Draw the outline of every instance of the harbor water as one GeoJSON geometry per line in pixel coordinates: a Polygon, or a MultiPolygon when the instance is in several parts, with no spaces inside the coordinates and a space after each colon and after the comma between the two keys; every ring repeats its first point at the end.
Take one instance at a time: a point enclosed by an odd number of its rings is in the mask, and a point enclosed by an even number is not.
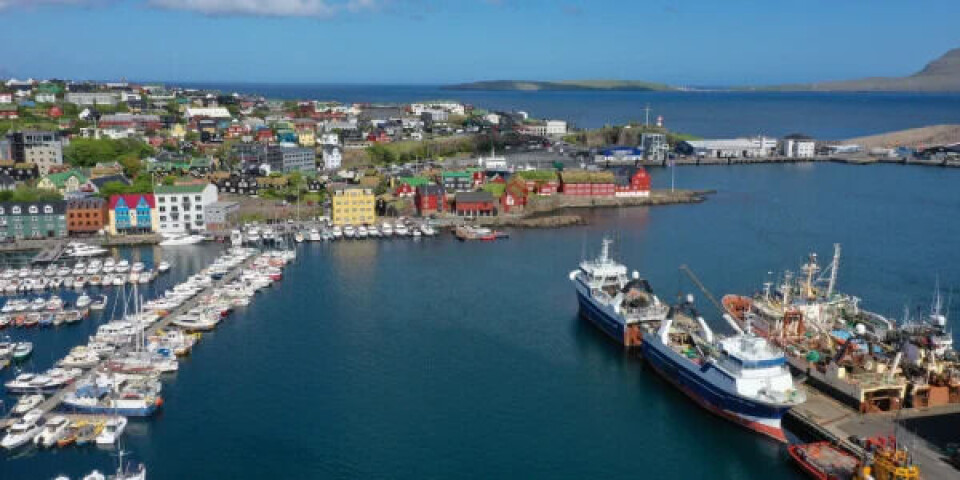
{"type": "MultiPolygon", "coordinates": [[[[834,242],[843,244],[839,288],[863,298],[865,308],[897,317],[905,304],[928,306],[936,278],[955,298],[960,284],[960,189],[960,171],[895,165],[857,166],[824,164],[677,168],[677,187],[718,189],[704,204],[586,211],[588,226],[554,230],[512,230],[510,239],[494,242],[458,242],[449,235],[420,239],[364,240],[301,244],[282,281],[257,296],[204,338],[164,385],[162,414],[150,421],[132,420],[123,445],[137,461],[147,462],[151,479],[212,478],[252,479],[271,478],[565,478],[802,479],[788,460],[783,447],[705,412],[577,316],[576,298],[566,274],[584,257],[595,255],[604,234],[614,237],[613,256],[646,276],[662,299],[692,292],[720,330],[715,311],[677,268],[688,264],[714,294],[755,292],[771,273],[796,268],[811,250],[829,258],[834,242]]],[[[95,468],[110,469],[115,461],[108,450],[71,448],[0,456],[0,479],[49,479],[60,473],[77,477],[95,468]]],[[[77,326],[6,332],[36,342],[33,364],[44,369],[93,332],[102,319],[93,316],[77,326]]],[[[161,289],[211,262],[222,245],[123,250],[120,255],[152,262],[155,256],[175,266],[150,289],[161,289]]],[[[670,170],[654,170],[654,188],[670,188],[670,170]]],[[[950,314],[955,334],[960,315],[954,301],[950,314]]]]}

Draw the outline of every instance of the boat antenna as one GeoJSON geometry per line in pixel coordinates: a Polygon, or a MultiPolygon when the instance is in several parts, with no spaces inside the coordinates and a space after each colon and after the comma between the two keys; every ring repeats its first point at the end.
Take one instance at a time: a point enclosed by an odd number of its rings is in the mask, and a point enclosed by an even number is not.
{"type": "Polygon", "coordinates": [[[834,254],[830,268],[830,275],[827,293],[827,300],[833,295],[836,284],[841,250],[841,245],[838,243],[834,243],[834,254]]]}

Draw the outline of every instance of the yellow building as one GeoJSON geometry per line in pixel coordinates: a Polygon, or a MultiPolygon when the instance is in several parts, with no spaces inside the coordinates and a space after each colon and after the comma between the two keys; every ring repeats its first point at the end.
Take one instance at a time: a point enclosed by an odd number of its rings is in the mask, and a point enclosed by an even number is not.
{"type": "Polygon", "coordinates": [[[178,123],[173,125],[170,130],[170,136],[177,139],[184,139],[186,135],[186,130],[184,126],[178,123]]]}
{"type": "Polygon", "coordinates": [[[332,193],[332,221],[334,225],[368,225],[375,223],[375,196],[372,188],[356,186],[336,187],[332,193]]]}
{"type": "Polygon", "coordinates": [[[299,145],[303,147],[314,147],[316,144],[316,137],[314,132],[306,130],[302,130],[297,132],[299,145]]]}

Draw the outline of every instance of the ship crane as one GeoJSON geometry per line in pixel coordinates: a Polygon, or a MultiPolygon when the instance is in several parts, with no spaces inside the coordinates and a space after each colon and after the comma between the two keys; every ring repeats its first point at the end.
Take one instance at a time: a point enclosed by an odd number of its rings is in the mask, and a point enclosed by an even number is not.
{"type": "Polygon", "coordinates": [[[729,313],[716,299],[688,266],[684,264],[679,267],[708,299],[718,310],[724,313],[729,313]]]}

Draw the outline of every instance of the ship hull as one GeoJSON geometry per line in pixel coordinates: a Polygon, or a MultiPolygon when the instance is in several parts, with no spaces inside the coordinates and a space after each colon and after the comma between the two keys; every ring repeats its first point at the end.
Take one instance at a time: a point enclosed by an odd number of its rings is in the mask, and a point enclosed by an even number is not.
{"type": "Polygon", "coordinates": [[[701,372],[710,368],[699,367],[660,342],[659,338],[653,338],[652,334],[643,343],[642,353],[647,363],[662,377],[705,409],[715,414],[756,432],[783,443],[788,442],[781,426],[781,419],[792,406],[767,404],[742,397],[705,377],[701,372]]]}
{"type": "Polygon", "coordinates": [[[575,282],[580,314],[580,316],[588,321],[619,344],[626,347],[635,346],[626,341],[626,326],[620,317],[609,307],[601,304],[592,298],[588,289],[579,278],[575,282]]]}

